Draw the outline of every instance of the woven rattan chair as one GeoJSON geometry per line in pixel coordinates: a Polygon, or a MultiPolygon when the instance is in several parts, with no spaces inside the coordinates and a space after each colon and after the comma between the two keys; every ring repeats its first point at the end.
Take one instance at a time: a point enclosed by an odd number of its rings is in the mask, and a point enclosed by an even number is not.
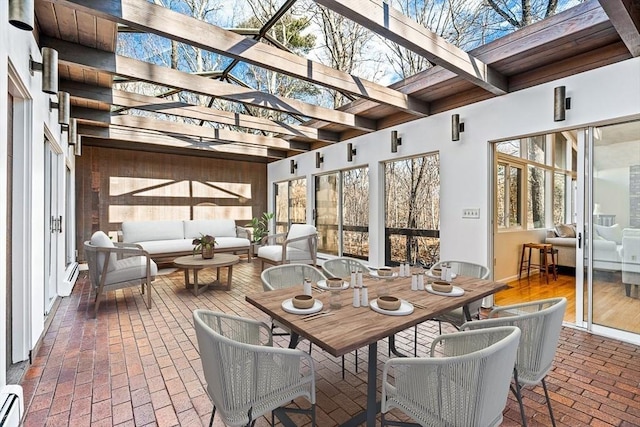
{"type": "Polygon", "coordinates": [[[518,327],[502,327],[476,331],[458,332],[451,334],[441,335],[432,342],[431,357],[419,358],[392,358],[386,362],[383,370],[381,416],[382,425],[409,425],[405,423],[387,420],[387,413],[395,408],[405,413],[421,425],[458,427],[481,426],[498,426],[502,420],[502,413],[506,404],[511,374],[511,367],[514,366],[520,333],[518,327]],[[438,351],[442,356],[436,357],[438,351]]]}
{"type": "Polygon", "coordinates": [[[151,292],[151,284],[157,273],[157,266],[150,256],[140,245],[127,243],[114,243],[103,231],[96,231],[92,236],[90,241],[84,241],[84,253],[87,260],[90,281],[92,289],[95,293],[94,308],[95,317],[104,294],[109,291],[140,285],[142,294],[147,293],[146,304],[148,309],[152,307],[151,292]]]}
{"type": "Polygon", "coordinates": [[[207,310],[198,309],[193,312],[194,323],[208,394],[214,405],[210,422],[211,427],[217,410],[226,426],[249,426],[258,418],[271,412],[271,424],[274,425],[274,411],[298,397],[305,397],[310,403],[310,409],[281,408],[287,412],[308,413],[311,417],[312,425],[315,425],[315,372],[312,358],[306,353],[295,349],[275,348],[271,346],[272,340],[270,328],[262,322],[207,310]]]}
{"type": "Polygon", "coordinates": [[[542,383],[552,424],[556,426],[546,385],[544,378],[551,368],[556,351],[567,301],[565,298],[553,298],[496,308],[489,313],[489,319],[465,323],[462,327],[463,330],[479,329],[507,325],[513,325],[519,327],[522,332],[514,373],[514,386],[512,390],[519,402],[523,426],[527,426],[521,394],[521,386],[542,383]]]}
{"type": "MultiPolygon", "coordinates": [[[[440,276],[435,270],[440,270],[441,266],[446,263],[455,275],[461,275],[483,279],[487,279],[491,273],[487,267],[473,263],[461,261],[448,261],[444,260],[437,263],[432,266],[429,272],[431,276],[440,276]]],[[[467,305],[470,315],[470,319],[465,315],[463,308],[459,308],[440,315],[435,318],[439,323],[439,330],[442,334],[441,322],[447,322],[459,329],[465,322],[472,320],[472,318],[478,319],[482,302],[482,298],[472,302],[467,305]]]]}
{"type": "Polygon", "coordinates": [[[341,257],[323,261],[322,269],[327,276],[340,277],[346,280],[349,280],[351,272],[359,269],[366,274],[369,270],[365,264],[359,260],[346,257],[341,257]]]}
{"type": "Polygon", "coordinates": [[[309,278],[313,283],[327,278],[321,271],[311,265],[291,263],[270,267],[261,272],[261,279],[264,291],[294,287],[299,286],[301,294],[303,289],[303,283],[305,278],[309,278]]]}

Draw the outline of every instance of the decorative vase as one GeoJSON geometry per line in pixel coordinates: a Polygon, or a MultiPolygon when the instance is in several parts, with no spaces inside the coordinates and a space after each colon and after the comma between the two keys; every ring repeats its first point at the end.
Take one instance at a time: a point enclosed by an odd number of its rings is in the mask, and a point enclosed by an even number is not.
{"type": "Polygon", "coordinates": [[[212,259],[214,256],[214,248],[212,247],[203,247],[202,250],[202,258],[205,259],[212,259]]]}

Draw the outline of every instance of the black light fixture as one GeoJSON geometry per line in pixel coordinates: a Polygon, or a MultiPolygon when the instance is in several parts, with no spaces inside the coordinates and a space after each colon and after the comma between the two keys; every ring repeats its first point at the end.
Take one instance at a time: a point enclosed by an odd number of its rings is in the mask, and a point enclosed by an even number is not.
{"type": "Polygon", "coordinates": [[[294,174],[298,167],[296,162],[292,159],[290,161],[290,173],[293,174],[294,174]]]}
{"type": "Polygon", "coordinates": [[[394,131],[391,132],[391,152],[393,153],[397,153],[399,144],[400,145],[402,145],[402,138],[398,137],[398,132],[394,130],[394,131]]]}
{"type": "Polygon", "coordinates": [[[73,146],[77,145],[78,141],[77,128],[77,121],[74,117],[74,119],[71,119],[68,128],[68,144],[73,146]]]}
{"type": "Polygon", "coordinates": [[[46,47],[43,47],[41,51],[42,57],[42,63],[35,62],[30,56],[30,69],[32,76],[35,71],[42,72],[42,91],[51,94],[56,94],[58,91],[58,52],[54,49],[46,47]]]}
{"type": "Polygon", "coordinates": [[[571,98],[566,97],[566,87],[564,86],[554,87],[554,121],[564,121],[566,117],[566,110],[569,110],[571,107],[571,98]]]}
{"type": "Polygon", "coordinates": [[[22,30],[31,31],[34,29],[34,0],[9,0],[9,23],[14,26],[22,30]]]}
{"type": "Polygon", "coordinates": [[[50,110],[54,109],[58,109],[58,123],[62,125],[63,129],[68,128],[70,121],[70,97],[69,93],[60,91],[62,92],[58,92],[58,102],[54,102],[50,100],[50,110]]]}
{"type": "Polygon", "coordinates": [[[320,168],[322,163],[324,162],[324,157],[319,153],[321,152],[316,152],[315,163],[316,161],[316,168],[320,168]]]}
{"type": "Polygon", "coordinates": [[[460,118],[459,114],[453,114],[452,116],[451,129],[451,135],[452,141],[459,141],[460,139],[460,133],[465,131],[464,130],[464,123],[460,122],[460,118]]]}
{"type": "Polygon", "coordinates": [[[348,162],[352,162],[353,160],[353,156],[357,155],[356,154],[356,149],[354,148],[352,143],[348,143],[347,146],[347,160],[348,162]]]}

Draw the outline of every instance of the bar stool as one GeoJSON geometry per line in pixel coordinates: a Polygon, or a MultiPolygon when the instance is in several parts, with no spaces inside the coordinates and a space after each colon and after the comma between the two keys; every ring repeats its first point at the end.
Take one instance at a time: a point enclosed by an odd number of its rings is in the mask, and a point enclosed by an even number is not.
{"type": "Polygon", "coordinates": [[[553,244],[541,243],[525,243],[522,248],[519,271],[519,279],[521,279],[522,271],[526,269],[528,279],[530,276],[530,268],[539,269],[540,274],[544,273],[547,283],[549,282],[549,272],[551,271],[555,280],[557,280],[557,265],[556,263],[558,250],[553,248],[553,244]],[[535,249],[539,251],[539,263],[532,263],[531,258],[532,250],[535,249]],[[525,259],[525,253],[528,248],[528,256],[526,261],[525,259]],[[551,258],[549,261],[549,255],[551,258]]]}

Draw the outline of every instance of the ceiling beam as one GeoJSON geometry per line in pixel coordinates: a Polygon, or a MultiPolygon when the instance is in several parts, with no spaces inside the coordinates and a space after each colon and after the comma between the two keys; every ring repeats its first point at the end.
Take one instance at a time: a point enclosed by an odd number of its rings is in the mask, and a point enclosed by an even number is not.
{"type": "Polygon", "coordinates": [[[337,90],[347,92],[383,104],[392,106],[423,117],[429,114],[429,106],[425,103],[401,92],[357,77],[266,44],[255,41],[208,23],[151,3],[146,0],[46,0],[53,3],[62,5],[168,38],[287,75],[337,90]]]}
{"type": "Polygon", "coordinates": [[[635,57],[640,56],[640,2],[636,0],[599,0],[600,4],[607,14],[612,24],[631,53],[635,57]]]}
{"type": "Polygon", "coordinates": [[[271,148],[282,150],[303,152],[308,150],[300,150],[298,145],[293,148],[288,140],[249,133],[237,132],[226,129],[215,128],[153,118],[128,114],[116,114],[112,115],[107,112],[86,108],[74,107],[72,112],[74,118],[90,120],[94,122],[100,122],[107,125],[116,125],[125,127],[156,131],[172,135],[184,135],[202,138],[212,141],[217,141],[271,148]],[[102,116],[97,116],[91,112],[108,113],[102,116]]]}
{"type": "Polygon", "coordinates": [[[214,80],[169,68],[151,64],[146,62],[83,46],[57,39],[42,36],[41,45],[56,49],[59,54],[58,58],[60,63],[64,65],[73,65],[88,69],[134,78],[164,86],[182,89],[252,106],[308,117],[356,128],[370,132],[376,130],[376,121],[360,117],[353,114],[308,104],[298,100],[281,97],[258,91],[214,80]]]}
{"type": "Polygon", "coordinates": [[[117,106],[201,120],[273,133],[283,135],[283,138],[294,137],[317,140],[329,143],[339,142],[339,135],[333,132],[325,131],[310,127],[283,123],[249,115],[219,110],[168,99],[143,95],[131,92],[95,86],[67,80],[60,80],[59,89],[70,94],[72,98],[77,98],[101,102],[117,106]]]}
{"type": "Polygon", "coordinates": [[[508,83],[506,77],[502,75],[478,59],[442,38],[400,12],[392,8],[383,0],[315,0],[316,2],[373,31],[391,41],[421,56],[496,95],[501,95],[508,92],[508,83]]]}
{"type": "Polygon", "coordinates": [[[184,136],[167,135],[161,132],[146,130],[139,130],[112,125],[108,127],[100,127],[83,124],[78,127],[78,134],[84,138],[89,137],[110,140],[125,141],[130,143],[130,148],[135,149],[135,144],[150,144],[170,148],[176,148],[208,152],[212,154],[221,153],[265,158],[269,157],[277,159],[286,157],[285,151],[271,150],[265,147],[260,147],[242,146],[233,144],[207,141],[202,141],[198,138],[191,138],[184,136]]]}

